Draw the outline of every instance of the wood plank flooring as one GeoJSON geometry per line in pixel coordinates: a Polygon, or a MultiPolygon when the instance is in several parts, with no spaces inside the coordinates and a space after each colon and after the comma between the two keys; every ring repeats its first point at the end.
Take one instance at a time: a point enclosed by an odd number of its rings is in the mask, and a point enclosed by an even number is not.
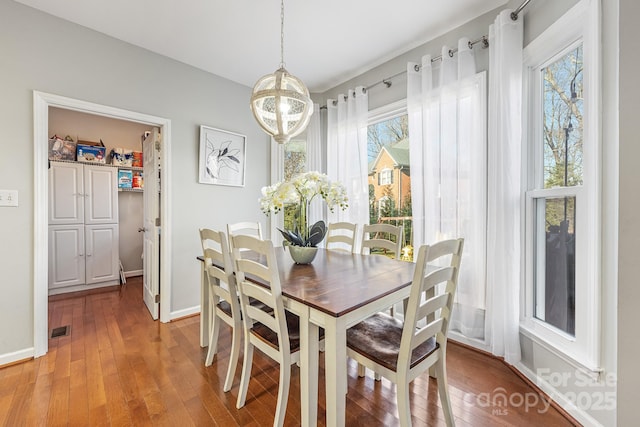
{"type": "MultiPolygon", "coordinates": [[[[240,410],[235,408],[240,372],[239,365],[232,390],[225,394],[222,389],[229,356],[230,336],[227,326],[221,327],[220,352],[209,369],[204,367],[206,349],[199,348],[199,316],[164,324],[152,321],[142,302],[141,279],[132,277],[123,288],[51,297],[49,305],[49,328],[70,325],[70,335],[49,339],[49,353],[40,358],[0,369],[0,426],[272,426],[278,386],[278,365],[256,351],[246,406],[240,410]]],[[[569,426],[573,424],[552,407],[547,407],[545,399],[498,360],[458,345],[450,345],[448,353],[448,379],[457,426],[569,426]],[[537,403],[528,407],[524,402],[537,403]]],[[[347,426],[398,426],[395,402],[395,386],[386,380],[376,382],[371,377],[357,378],[355,364],[351,361],[348,369],[347,426]]],[[[417,426],[445,426],[435,382],[426,375],[414,380],[411,390],[413,424],[417,426]]],[[[285,426],[300,426],[299,369],[293,365],[291,388],[285,426]]],[[[324,426],[325,404],[323,361],[321,356],[318,425],[324,426]]]]}

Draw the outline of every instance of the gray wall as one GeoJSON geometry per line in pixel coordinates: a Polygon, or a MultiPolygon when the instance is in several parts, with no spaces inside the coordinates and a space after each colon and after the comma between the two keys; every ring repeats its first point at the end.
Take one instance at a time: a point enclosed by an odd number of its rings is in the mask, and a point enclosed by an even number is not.
{"type": "Polygon", "coordinates": [[[640,145],[638,141],[638,119],[640,92],[638,81],[638,71],[640,67],[640,57],[637,46],[640,33],[637,22],[640,15],[640,4],[635,0],[620,0],[619,21],[619,39],[620,49],[619,64],[620,70],[619,91],[620,95],[619,108],[620,132],[619,137],[620,153],[620,174],[619,178],[620,192],[619,225],[620,229],[618,250],[619,256],[618,271],[619,275],[618,286],[618,360],[618,425],[625,426],[638,425],[638,403],[640,399],[640,371],[638,363],[638,355],[640,351],[640,341],[638,331],[638,304],[640,300],[640,283],[638,272],[638,248],[640,248],[640,200],[638,188],[640,181],[640,169],[637,164],[640,157],[640,145]]]}
{"type": "Polygon", "coordinates": [[[199,227],[223,228],[227,222],[250,220],[266,222],[257,202],[261,187],[269,182],[269,139],[254,122],[248,104],[251,89],[37,11],[9,0],[0,0],[0,126],[3,136],[0,141],[0,189],[19,189],[20,203],[19,208],[0,208],[0,267],[3,272],[0,281],[0,362],[27,356],[33,345],[33,226],[34,216],[33,193],[33,90],[46,92],[171,119],[172,152],[171,165],[173,243],[171,312],[175,315],[186,314],[199,305],[199,265],[195,258],[201,251],[197,231],[199,227]],[[197,184],[199,129],[201,123],[247,135],[247,172],[245,188],[197,184]]]}

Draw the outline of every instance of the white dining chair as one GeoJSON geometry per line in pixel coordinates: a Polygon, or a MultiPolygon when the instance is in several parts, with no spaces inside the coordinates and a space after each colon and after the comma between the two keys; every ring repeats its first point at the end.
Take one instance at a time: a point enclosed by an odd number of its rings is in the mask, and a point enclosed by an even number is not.
{"type": "Polygon", "coordinates": [[[347,346],[348,355],[359,363],[373,370],[396,384],[397,406],[401,427],[411,426],[411,415],[409,397],[409,383],[434,365],[441,403],[447,426],[455,426],[447,384],[446,361],[447,336],[456,290],[463,245],[463,239],[441,241],[431,246],[426,245],[420,246],[404,322],[383,313],[378,313],[347,330],[347,346]],[[449,266],[434,269],[430,264],[441,257],[450,257],[449,266]]]}
{"type": "Polygon", "coordinates": [[[354,223],[346,222],[337,222],[328,224],[325,247],[327,249],[352,253],[354,252],[358,226],[354,223]]]}
{"type": "Polygon", "coordinates": [[[209,328],[210,332],[207,355],[205,361],[205,366],[210,366],[217,351],[220,321],[224,322],[232,328],[232,342],[228,368],[223,388],[226,393],[231,389],[238,361],[242,335],[241,312],[240,303],[228,247],[227,238],[224,232],[219,232],[208,229],[200,229],[200,235],[203,252],[205,273],[208,283],[209,291],[210,323],[209,328]]]}
{"type": "Polygon", "coordinates": [[[284,422],[291,377],[291,365],[299,362],[300,344],[299,317],[284,309],[280,279],[274,247],[271,241],[244,235],[231,236],[233,243],[233,255],[243,315],[244,343],[244,356],[240,387],[237,400],[237,408],[244,407],[251,374],[254,347],[280,364],[279,386],[275,416],[273,426],[282,426],[284,422]],[[269,313],[251,306],[248,301],[251,297],[274,310],[269,313]],[[248,275],[263,282],[263,286],[247,279],[248,275]]]}

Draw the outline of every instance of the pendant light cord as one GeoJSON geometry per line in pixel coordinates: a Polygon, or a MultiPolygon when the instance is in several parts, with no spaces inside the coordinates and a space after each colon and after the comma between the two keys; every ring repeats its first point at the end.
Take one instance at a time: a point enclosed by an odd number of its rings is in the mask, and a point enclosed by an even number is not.
{"type": "Polygon", "coordinates": [[[280,16],[281,20],[281,38],[280,42],[281,46],[281,57],[280,68],[284,68],[285,67],[284,58],[284,0],[281,0],[281,12],[280,16]]]}

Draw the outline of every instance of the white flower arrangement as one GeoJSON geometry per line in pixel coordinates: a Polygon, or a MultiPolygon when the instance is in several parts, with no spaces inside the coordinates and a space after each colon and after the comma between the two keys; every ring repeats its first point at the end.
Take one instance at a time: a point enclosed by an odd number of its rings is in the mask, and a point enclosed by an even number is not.
{"type": "MultiPolygon", "coordinates": [[[[314,246],[323,239],[326,229],[320,234],[309,231],[316,228],[317,224],[309,228],[307,224],[307,213],[309,204],[314,197],[320,196],[326,203],[332,213],[336,206],[343,210],[348,207],[348,199],[345,186],[338,182],[332,182],[327,175],[314,171],[295,175],[291,180],[280,182],[274,185],[262,188],[262,196],[259,201],[262,212],[267,215],[280,212],[286,205],[297,205],[297,223],[301,228],[293,231],[280,231],[288,241],[297,246],[314,246]]],[[[324,222],[321,227],[324,228],[324,222]]]]}

